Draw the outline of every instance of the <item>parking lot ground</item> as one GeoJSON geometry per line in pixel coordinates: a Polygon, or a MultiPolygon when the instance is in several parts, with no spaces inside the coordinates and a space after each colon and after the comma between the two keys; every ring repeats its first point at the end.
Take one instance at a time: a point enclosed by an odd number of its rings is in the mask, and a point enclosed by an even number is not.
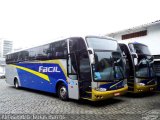
{"type": "Polygon", "coordinates": [[[141,95],[139,95],[127,94],[123,96],[117,97],[103,101],[96,102],[92,102],[85,100],[78,100],[61,101],[56,95],[39,91],[22,88],[20,89],[15,89],[14,87],[7,84],[4,79],[0,79],[0,114],[2,115],[7,114],[11,114],[18,115],[16,114],[41,115],[52,115],[64,115],[63,118],[70,119],[82,119],[87,120],[92,119],[96,119],[100,120],[105,118],[106,120],[110,119],[114,119],[114,120],[118,119],[122,120],[135,119],[152,120],[149,118],[156,119],[160,119],[160,93],[148,93],[141,95]]]}

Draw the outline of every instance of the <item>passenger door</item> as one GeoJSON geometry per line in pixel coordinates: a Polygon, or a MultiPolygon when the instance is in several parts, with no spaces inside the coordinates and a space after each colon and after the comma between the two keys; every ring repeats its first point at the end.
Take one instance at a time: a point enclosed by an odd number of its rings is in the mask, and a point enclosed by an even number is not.
{"type": "Polygon", "coordinates": [[[135,70],[134,72],[133,62],[129,51],[127,46],[124,44],[119,44],[122,52],[126,57],[126,68],[127,82],[129,88],[127,89],[130,91],[134,91],[134,74],[135,70]]]}
{"type": "Polygon", "coordinates": [[[68,63],[67,67],[68,65],[68,71],[67,69],[68,73],[67,71],[68,75],[68,92],[69,98],[75,99],[79,99],[80,98],[79,93],[79,87],[78,74],[78,70],[77,61],[75,53],[70,53],[72,54],[69,54],[68,58],[68,62],[66,63],[68,63]]]}
{"type": "Polygon", "coordinates": [[[86,97],[88,94],[88,90],[90,93],[91,89],[91,72],[89,58],[88,53],[84,40],[81,38],[70,38],[72,39],[68,39],[68,43],[67,43],[69,47],[68,50],[69,55],[68,58],[68,71],[69,83],[68,88],[69,94],[69,98],[78,99],[81,97],[86,97]]]}
{"type": "Polygon", "coordinates": [[[91,98],[91,70],[90,63],[89,59],[88,52],[89,51],[85,50],[80,52],[79,53],[77,57],[79,69],[79,83],[80,93],[80,97],[87,98],[91,98]]]}

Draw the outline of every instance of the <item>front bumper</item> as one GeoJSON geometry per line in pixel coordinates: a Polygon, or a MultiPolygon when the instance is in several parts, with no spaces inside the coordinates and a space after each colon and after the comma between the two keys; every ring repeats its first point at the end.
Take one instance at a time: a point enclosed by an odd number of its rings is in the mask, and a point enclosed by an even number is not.
{"type": "Polygon", "coordinates": [[[140,93],[145,92],[152,91],[156,90],[157,84],[153,84],[155,85],[151,85],[143,86],[135,85],[134,93],[140,93]]]}
{"type": "Polygon", "coordinates": [[[120,89],[110,91],[106,91],[100,92],[102,91],[97,91],[94,89],[92,89],[92,97],[91,101],[98,101],[103,100],[114,97],[115,96],[117,96],[122,95],[127,92],[128,88],[128,86],[125,87],[120,89]]]}

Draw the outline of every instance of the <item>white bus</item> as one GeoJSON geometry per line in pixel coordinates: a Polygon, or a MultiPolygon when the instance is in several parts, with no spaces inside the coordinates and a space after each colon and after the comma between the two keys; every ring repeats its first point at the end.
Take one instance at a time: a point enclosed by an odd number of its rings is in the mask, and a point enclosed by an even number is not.
{"type": "Polygon", "coordinates": [[[44,91],[52,93],[57,93],[60,99],[65,100],[69,98],[74,99],[87,99],[93,101],[103,100],[105,99],[124,94],[128,88],[125,77],[125,71],[123,58],[117,41],[111,38],[105,37],[89,36],[84,37],[72,37],[54,42],[40,46],[16,52],[11,53],[6,55],[6,64],[7,62],[6,71],[6,82],[13,85],[17,88],[22,87],[44,91]]]}

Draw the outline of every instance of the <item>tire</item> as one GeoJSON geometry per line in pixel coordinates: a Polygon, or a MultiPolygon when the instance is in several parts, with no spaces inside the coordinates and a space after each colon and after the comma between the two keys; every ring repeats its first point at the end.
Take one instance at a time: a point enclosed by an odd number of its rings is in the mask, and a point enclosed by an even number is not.
{"type": "Polygon", "coordinates": [[[17,79],[15,79],[14,82],[14,86],[17,90],[19,87],[19,83],[17,79]]]}
{"type": "Polygon", "coordinates": [[[60,84],[58,87],[58,96],[61,100],[65,101],[68,100],[68,92],[66,86],[64,84],[60,84]]]}
{"type": "Polygon", "coordinates": [[[5,79],[5,76],[1,76],[1,79],[5,79]]]}

